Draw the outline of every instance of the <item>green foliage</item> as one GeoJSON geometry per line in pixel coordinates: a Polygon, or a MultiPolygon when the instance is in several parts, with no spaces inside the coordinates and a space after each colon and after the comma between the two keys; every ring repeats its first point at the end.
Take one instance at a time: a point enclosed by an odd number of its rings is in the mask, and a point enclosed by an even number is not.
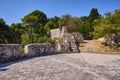
{"type": "Polygon", "coordinates": [[[14,39],[13,37],[13,42],[16,43],[20,44],[21,42],[21,36],[24,32],[25,34],[25,27],[23,27],[21,23],[14,23],[9,27],[11,32],[12,32],[14,39]]]}
{"type": "Polygon", "coordinates": [[[29,36],[32,42],[34,43],[34,40],[31,38],[34,38],[34,34],[38,34],[38,37],[41,37],[46,36],[46,32],[44,28],[45,25],[47,21],[47,16],[42,12],[38,10],[36,10],[30,13],[25,16],[24,17],[22,20],[23,23],[25,28],[27,28],[25,30],[26,32],[29,36]]]}
{"type": "Polygon", "coordinates": [[[113,14],[109,13],[108,15],[107,13],[105,18],[100,18],[95,20],[94,23],[94,33],[93,31],[94,38],[104,37],[108,37],[114,34],[115,35],[120,35],[120,10],[116,10],[113,14]]]}
{"type": "Polygon", "coordinates": [[[76,17],[72,17],[71,15],[63,15],[59,22],[59,25],[60,27],[65,26],[67,27],[68,32],[76,32],[78,28],[79,27],[80,27],[82,22],[80,18],[76,17]]]}
{"type": "Polygon", "coordinates": [[[41,11],[37,10],[33,11],[34,12],[29,13],[22,18],[22,23],[14,23],[10,26],[9,27],[1,17],[0,20],[0,43],[21,43],[22,45],[23,46],[29,43],[44,43],[48,42],[53,43],[53,41],[49,38],[50,36],[50,29],[53,29],[64,26],[68,26],[67,27],[68,32],[77,32],[75,31],[82,33],[85,39],[89,39],[103,37],[103,36],[105,37],[109,36],[113,34],[116,35],[120,35],[120,10],[115,10],[114,13],[108,12],[109,13],[105,13],[105,17],[103,17],[99,14],[97,9],[96,8],[92,8],[94,9],[91,9],[89,16],[75,17],[70,16],[72,15],[64,15],[61,17],[60,18],[56,16],[52,18],[47,19],[47,18],[46,14],[41,11]]]}
{"type": "Polygon", "coordinates": [[[21,39],[21,43],[23,48],[26,44],[27,44],[31,42],[29,39],[29,36],[26,34],[22,34],[21,39]]]}
{"type": "Polygon", "coordinates": [[[68,31],[69,32],[76,32],[78,27],[80,27],[82,24],[82,22],[80,18],[76,17],[72,17],[68,22],[67,24],[68,26],[67,25],[68,31]]]}
{"type": "Polygon", "coordinates": [[[28,44],[30,43],[50,43],[54,44],[54,42],[51,38],[43,37],[38,37],[38,35],[37,34],[33,34],[33,38],[34,36],[33,41],[34,42],[31,41],[30,37],[26,34],[22,34],[22,42],[21,43],[23,47],[28,44]]]}
{"type": "Polygon", "coordinates": [[[25,16],[24,17],[22,20],[23,23],[29,23],[27,24],[35,26],[39,23],[41,23],[42,25],[46,25],[45,24],[47,21],[47,16],[42,12],[38,10],[36,10],[30,13],[25,16]]]}
{"type": "Polygon", "coordinates": [[[49,18],[48,21],[48,25],[50,25],[50,29],[54,29],[59,27],[59,22],[60,18],[56,16],[52,18],[49,18]]]}
{"type": "Polygon", "coordinates": [[[90,27],[88,22],[85,22],[87,23],[83,23],[79,28],[78,26],[77,31],[83,34],[85,40],[86,39],[90,39],[91,35],[90,34],[90,27]]]}
{"type": "Polygon", "coordinates": [[[37,43],[50,43],[54,44],[54,41],[50,38],[44,37],[40,37],[39,39],[38,37],[37,43]]]}
{"type": "Polygon", "coordinates": [[[93,34],[92,34],[94,30],[94,23],[93,25],[94,20],[95,20],[100,18],[100,14],[99,14],[97,9],[96,8],[92,8],[94,9],[91,9],[89,16],[84,16],[80,17],[82,23],[77,29],[77,31],[83,34],[85,40],[86,39],[92,39],[93,38],[93,34]]]}
{"type": "Polygon", "coordinates": [[[58,21],[59,23],[59,17],[54,16],[56,17],[52,18],[49,18],[49,19],[45,26],[49,26],[50,29],[54,29],[59,27],[58,21]]]}
{"type": "Polygon", "coordinates": [[[5,30],[9,30],[8,26],[7,26],[5,21],[1,18],[0,19],[0,31],[5,30]]]}
{"type": "Polygon", "coordinates": [[[99,14],[97,9],[96,8],[92,8],[90,12],[89,18],[89,22],[92,23],[94,20],[99,18],[100,16],[100,14],[99,14]]]}
{"type": "Polygon", "coordinates": [[[5,43],[3,44],[9,43],[13,43],[12,37],[13,39],[13,34],[10,30],[10,29],[6,23],[1,17],[0,19],[0,43],[5,43]]]}
{"type": "Polygon", "coordinates": [[[63,26],[67,26],[67,25],[69,21],[72,17],[73,16],[66,14],[68,15],[64,15],[60,18],[59,23],[60,28],[61,27],[63,26]]]}
{"type": "Polygon", "coordinates": [[[21,42],[23,46],[29,43],[38,43],[47,42],[51,42],[52,44],[52,40],[48,38],[44,37],[48,35],[47,32],[51,30],[49,29],[52,29],[58,27],[58,24],[55,22],[58,22],[58,17],[50,18],[47,23],[47,18],[45,14],[42,12],[38,10],[36,10],[30,13],[25,16],[24,17],[22,20],[22,21],[25,26],[25,34],[22,34],[22,42],[21,42]]]}
{"type": "Polygon", "coordinates": [[[88,17],[89,26],[90,26],[89,30],[89,34],[91,37],[91,39],[93,35],[90,34],[94,31],[94,23],[93,25],[94,20],[98,19],[102,16],[97,12],[99,11],[95,8],[92,8],[88,17]]]}
{"type": "Polygon", "coordinates": [[[45,25],[44,30],[48,37],[50,36],[50,29],[54,29],[59,27],[59,22],[60,18],[56,16],[52,18],[49,18],[47,23],[45,25]]]}

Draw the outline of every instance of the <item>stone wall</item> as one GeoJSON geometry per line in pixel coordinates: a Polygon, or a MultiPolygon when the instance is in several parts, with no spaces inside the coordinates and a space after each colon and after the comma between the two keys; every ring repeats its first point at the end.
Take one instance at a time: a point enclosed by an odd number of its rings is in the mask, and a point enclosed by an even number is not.
{"type": "Polygon", "coordinates": [[[55,54],[56,53],[54,47],[55,46],[49,43],[43,43],[41,44],[29,44],[25,46],[24,53],[22,53],[22,46],[19,44],[0,44],[0,63],[3,63],[16,60],[26,57],[42,56],[46,55],[55,54]]]}
{"type": "Polygon", "coordinates": [[[21,48],[22,48],[20,44],[0,44],[0,63],[8,62],[14,60],[21,58],[23,55],[21,53],[21,48]]]}
{"type": "Polygon", "coordinates": [[[42,55],[48,55],[56,53],[55,52],[54,45],[53,45],[49,43],[44,43],[40,44],[29,44],[25,46],[25,54],[30,57],[33,56],[42,56],[40,55],[44,56],[42,55]]]}

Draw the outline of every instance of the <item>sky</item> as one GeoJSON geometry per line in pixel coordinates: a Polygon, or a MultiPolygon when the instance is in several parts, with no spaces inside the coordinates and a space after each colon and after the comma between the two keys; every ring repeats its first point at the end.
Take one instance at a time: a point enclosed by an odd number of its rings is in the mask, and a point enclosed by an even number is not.
{"type": "Polygon", "coordinates": [[[90,12],[91,9],[93,8],[97,8],[99,13],[102,15],[104,15],[104,13],[109,12],[114,12],[114,10],[119,9],[120,9],[120,0],[0,0],[0,18],[3,18],[5,20],[6,24],[11,25],[9,24],[16,23],[20,23],[22,18],[29,13],[35,10],[39,10],[45,13],[49,19],[50,18],[56,16],[57,16],[61,17],[62,15],[69,14],[73,16],[79,17],[82,16],[88,16],[90,12]]]}

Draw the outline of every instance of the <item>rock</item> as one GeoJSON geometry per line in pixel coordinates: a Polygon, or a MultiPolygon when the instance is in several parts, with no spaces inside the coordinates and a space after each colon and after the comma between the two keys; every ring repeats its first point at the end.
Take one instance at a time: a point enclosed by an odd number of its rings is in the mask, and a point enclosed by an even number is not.
{"type": "Polygon", "coordinates": [[[105,42],[105,37],[102,37],[97,40],[103,43],[105,42]]]}
{"type": "Polygon", "coordinates": [[[118,49],[120,46],[120,36],[113,36],[106,38],[106,39],[104,43],[104,45],[109,46],[116,46],[118,49]]]}

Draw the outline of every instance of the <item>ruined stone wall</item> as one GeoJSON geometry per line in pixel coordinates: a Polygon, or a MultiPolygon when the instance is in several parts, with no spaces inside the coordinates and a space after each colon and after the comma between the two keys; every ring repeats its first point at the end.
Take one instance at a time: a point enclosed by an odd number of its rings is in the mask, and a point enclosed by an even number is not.
{"type": "Polygon", "coordinates": [[[29,44],[25,46],[25,54],[29,56],[29,57],[34,56],[42,56],[40,55],[44,56],[42,55],[48,55],[56,53],[55,52],[55,50],[54,45],[53,45],[49,43],[44,43],[40,44],[29,44]]]}
{"type": "Polygon", "coordinates": [[[14,60],[16,60],[22,57],[23,56],[21,51],[21,47],[22,48],[20,44],[0,44],[0,63],[8,62],[14,60]]]}
{"type": "Polygon", "coordinates": [[[54,47],[55,46],[49,43],[44,43],[40,44],[29,44],[25,46],[24,53],[22,53],[22,46],[19,44],[0,44],[0,63],[3,63],[16,60],[26,57],[28,57],[41,56],[46,55],[55,54],[56,52],[54,47]]]}

